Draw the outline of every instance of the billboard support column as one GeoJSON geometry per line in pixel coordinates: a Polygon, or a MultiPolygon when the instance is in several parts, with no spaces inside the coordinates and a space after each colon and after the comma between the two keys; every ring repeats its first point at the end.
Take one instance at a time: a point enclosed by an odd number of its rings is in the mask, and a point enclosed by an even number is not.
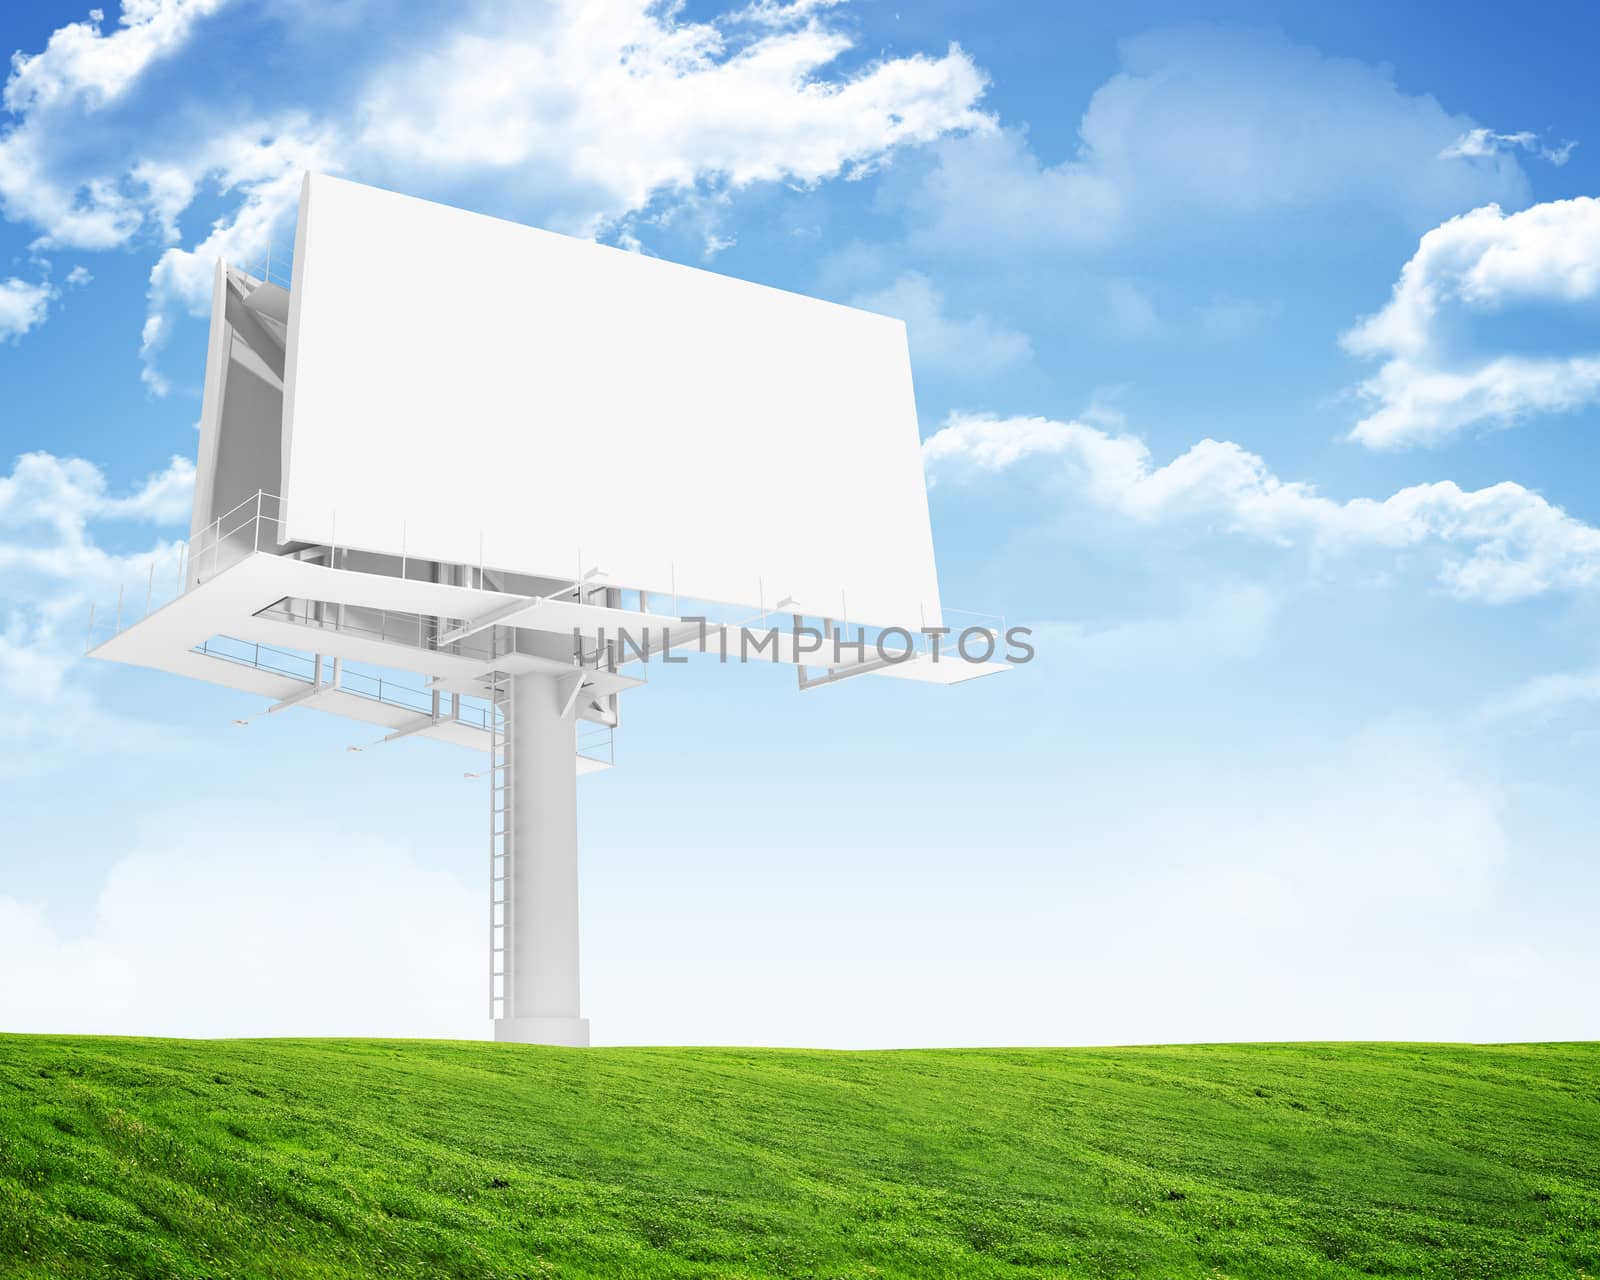
{"type": "Polygon", "coordinates": [[[589,1023],[580,1014],[578,884],[576,821],[576,717],[563,709],[562,681],[553,675],[529,674],[512,678],[510,709],[513,867],[510,924],[511,1009],[494,1023],[496,1040],[584,1047],[589,1043],[589,1023]]]}

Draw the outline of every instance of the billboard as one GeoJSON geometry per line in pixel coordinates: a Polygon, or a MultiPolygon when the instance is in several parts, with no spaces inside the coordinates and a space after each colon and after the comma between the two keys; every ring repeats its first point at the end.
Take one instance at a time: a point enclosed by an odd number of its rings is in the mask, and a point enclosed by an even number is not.
{"type": "Polygon", "coordinates": [[[901,321],[317,174],[302,191],[287,331],[282,432],[283,537],[566,579],[597,571],[608,583],[692,599],[772,608],[881,625],[940,625],[940,609],[905,330],[901,321]]]}

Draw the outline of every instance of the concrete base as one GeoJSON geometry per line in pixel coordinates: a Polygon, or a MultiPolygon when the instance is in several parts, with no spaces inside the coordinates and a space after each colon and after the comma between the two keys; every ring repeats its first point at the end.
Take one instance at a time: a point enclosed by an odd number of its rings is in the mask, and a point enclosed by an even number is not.
{"type": "Polygon", "coordinates": [[[570,1047],[590,1047],[589,1019],[585,1018],[557,1017],[513,1017],[496,1019],[494,1025],[494,1039],[499,1042],[534,1044],[570,1047]]]}

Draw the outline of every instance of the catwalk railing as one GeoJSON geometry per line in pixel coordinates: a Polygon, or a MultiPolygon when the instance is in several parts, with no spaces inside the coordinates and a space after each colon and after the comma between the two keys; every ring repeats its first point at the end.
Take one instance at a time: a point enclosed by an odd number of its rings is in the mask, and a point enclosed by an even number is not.
{"type": "Polygon", "coordinates": [[[282,499],[259,490],[186,541],[163,544],[149,552],[127,558],[132,572],[118,587],[115,597],[90,603],[86,649],[90,649],[183,595],[189,587],[210,580],[255,552],[277,549],[282,499]]]}

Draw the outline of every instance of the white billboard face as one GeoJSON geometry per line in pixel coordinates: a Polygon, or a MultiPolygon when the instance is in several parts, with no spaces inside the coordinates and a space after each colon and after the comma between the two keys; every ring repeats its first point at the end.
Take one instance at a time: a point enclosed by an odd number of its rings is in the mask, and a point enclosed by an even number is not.
{"type": "Polygon", "coordinates": [[[905,331],[900,321],[315,174],[301,197],[285,374],[283,461],[286,537],[567,579],[597,570],[606,582],[680,597],[770,607],[789,597],[785,611],[884,625],[940,625],[940,610],[905,331]]]}

